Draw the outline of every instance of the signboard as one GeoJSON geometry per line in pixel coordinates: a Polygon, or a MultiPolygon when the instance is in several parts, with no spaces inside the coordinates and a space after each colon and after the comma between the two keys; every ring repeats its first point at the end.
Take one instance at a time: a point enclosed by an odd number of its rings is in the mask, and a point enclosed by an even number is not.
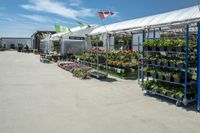
{"type": "Polygon", "coordinates": [[[81,37],[73,36],[69,36],[69,39],[74,40],[85,40],[85,37],[81,37]]]}

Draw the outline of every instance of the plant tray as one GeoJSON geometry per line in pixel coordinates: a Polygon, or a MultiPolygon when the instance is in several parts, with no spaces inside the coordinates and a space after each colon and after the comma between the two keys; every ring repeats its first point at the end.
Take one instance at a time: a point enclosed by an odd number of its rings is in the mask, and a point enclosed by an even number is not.
{"type": "Polygon", "coordinates": [[[91,71],[91,76],[98,79],[106,79],[107,77],[107,75],[99,72],[93,71],[92,73],[91,71]]]}

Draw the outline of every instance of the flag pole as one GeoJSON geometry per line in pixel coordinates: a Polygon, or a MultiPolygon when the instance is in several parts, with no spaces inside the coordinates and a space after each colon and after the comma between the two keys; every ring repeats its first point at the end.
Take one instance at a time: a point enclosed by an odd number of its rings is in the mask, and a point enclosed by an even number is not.
{"type": "Polygon", "coordinates": [[[106,31],[106,73],[108,77],[108,31],[105,24],[104,24],[103,20],[101,20],[102,24],[106,31]]]}

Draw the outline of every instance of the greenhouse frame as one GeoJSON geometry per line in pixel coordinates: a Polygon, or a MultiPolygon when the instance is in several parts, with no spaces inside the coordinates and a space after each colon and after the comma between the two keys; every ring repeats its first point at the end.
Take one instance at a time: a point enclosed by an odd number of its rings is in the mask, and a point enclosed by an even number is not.
{"type": "MultiPolygon", "coordinates": [[[[182,85],[184,86],[184,98],[182,100],[173,97],[164,95],[159,93],[150,91],[145,91],[154,95],[158,95],[169,98],[176,101],[177,104],[182,103],[185,105],[197,99],[198,110],[200,111],[200,71],[200,51],[199,53],[200,47],[200,10],[199,5],[191,7],[187,8],[173,11],[156,15],[140,18],[130,20],[112,24],[102,26],[92,31],[89,35],[92,36],[106,36],[106,42],[109,46],[110,38],[112,35],[121,34],[131,34],[133,38],[138,39],[132,42],[133,47],[135,46],[137,50],[142,52],[141,58],[142,62],[140,68],[141,72],[139,73],[141,80],[141,86],[144,87],[144,70],[145,60],[144,62],[145,53],[144,42],[150,40],[162,40],[161,34],[166,33],[166,32],[176,34],[181,33],[181,36],[170,37],[167,39],[181,39],[185,41],[185,51],[184,61],[185,65],[184,70],[184,80],[182,85]],[[188,71],[191,67],[188,67],[189,57],[189,53],[190,33],[192,33],[192,37],[196,39],[197,46],[196,49],[196,53],[195,57],[197,64],[195,68],[191,68],[196,72],[197,76],[196,81],[188,83],[188,71]],[[188,84],[197,84],[197,89],[196,96],[191,99],[187,99],[186,94],[187,96],[187,90],[188,84]]],[[[154,53],[158,53],[161,55],[169,55],[165,53],[174,52],[170,51],[159,51],[155,50],[154,53]]],[[[169,81],[159,80],[168,83],[175,83],[169,81]]],[[[172,67],[166,65],[166,69],[171,69],[172,67]]],[[[150,77],[152,78],[149,78],[158,81],[159,79],[150,77]]],[[[154,65],[153,68],[158,67],[158,66],[154,65]]],[[[169,56],[175,56],[174,54],[169,56]]],[[[164,68],[165,66],[160,66],[164,68]]]]}

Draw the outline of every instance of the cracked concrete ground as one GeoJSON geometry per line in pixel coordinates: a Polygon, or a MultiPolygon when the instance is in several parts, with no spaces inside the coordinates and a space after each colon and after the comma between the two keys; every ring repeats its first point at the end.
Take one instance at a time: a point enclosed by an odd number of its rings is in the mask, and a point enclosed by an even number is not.
{"type": "Polygon", "coordinates": [[[57,67],[56,64],[44,64],[39,61],[39,56],[31,54],[18,53],[14,51],[7,51],[5,52],[0,52],[0,132],[3,133],[180,133],[178,132],[185,133],[199,133],[200,129],[200,113],[196,112],[196,108],[195,105],[187,108],[179,107],[175,107],[174,102],[149,96],[144,96],[136,81],[116,79],[109,82],[96,80],[97,79],[81,80],[74,77],[69,73],[57,67]]]}

